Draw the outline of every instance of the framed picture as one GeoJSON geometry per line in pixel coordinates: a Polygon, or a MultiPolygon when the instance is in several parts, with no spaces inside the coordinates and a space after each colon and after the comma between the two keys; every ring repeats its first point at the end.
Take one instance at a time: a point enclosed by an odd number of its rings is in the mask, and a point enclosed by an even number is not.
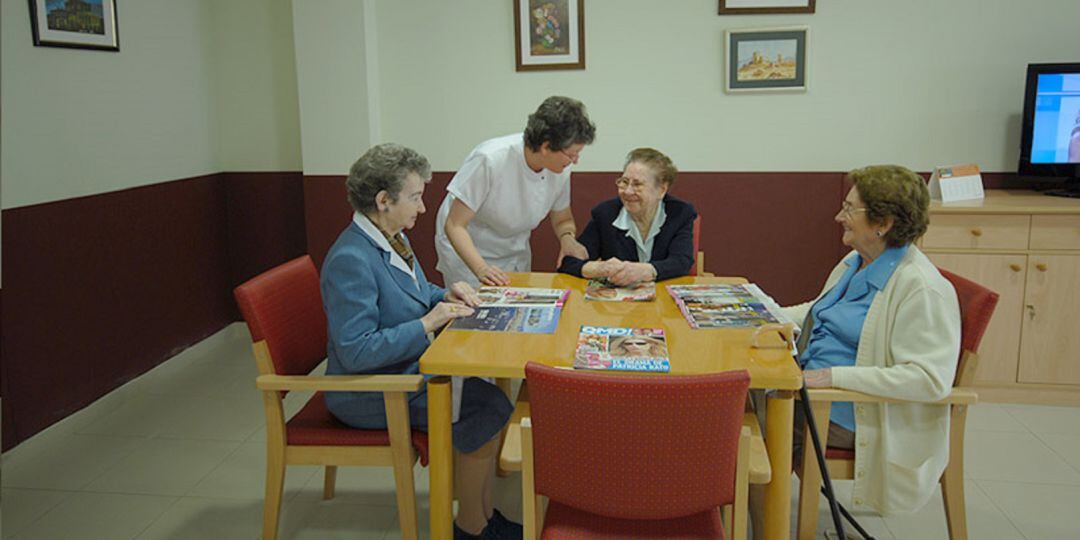
{"type": "Polygon", "coordinates": [[[726,31],[725,72],[725,92],[782,91],[805,91],[807,87],[807,44],[809,36],[809,27],[785,27],[726,31]]]}
{"type": "Polygon", "coordinates": [[[585,69],[584,0],[514,0],[516,71],[585,69]]]}
{"type": "Polygon", "coordinates": [[[116,9],[115,0],[29,0],[34,46],[45,46],[92,49],[115,51],[119,50],[116,9]]]}
{"type": "Polygon", "coordinates": [[[719,15],[756,14],[808,13],[815,13],[815,0],[719,0],[719,15]]]}

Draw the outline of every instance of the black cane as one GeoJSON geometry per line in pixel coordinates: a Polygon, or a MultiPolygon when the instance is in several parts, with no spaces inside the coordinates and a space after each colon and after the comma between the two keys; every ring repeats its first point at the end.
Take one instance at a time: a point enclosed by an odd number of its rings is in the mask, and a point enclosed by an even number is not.
{"type": "Polygon", "coordinates": [[[846,535],[843,526],[842,520],[825,459],[825,455],[816,427],[816,423],[811,410],[808,391],[805,385],[799,390],[804,414],[815,452],[822,479],[822,488],[828,500],[833,521],[840,540],[846,540],[846,535]]]}

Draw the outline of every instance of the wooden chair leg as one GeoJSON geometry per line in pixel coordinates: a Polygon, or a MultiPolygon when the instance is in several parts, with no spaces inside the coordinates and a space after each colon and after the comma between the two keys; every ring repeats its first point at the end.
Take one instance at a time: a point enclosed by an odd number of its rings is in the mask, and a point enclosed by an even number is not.
{"type": "Polygon", "coordinates": [[[324,479],[324,485],[323,500],[331,500],[335,495],[337,466],[329,465],[325,466],[324,479]]]}
{"type": "Polygon", "coordinates": [[[399,522],[403,540],[416,540],[418,536],[418,527],[413,469],[415,461],[412,445],[406,392],[385,392],[384,397],[392,454],[399,522]]]}
{"type": "Polygon", "coordinates": [[[282,499],[285,469],[284,454],[284,448],[271,443],[268,444],[267,463],[263,520],[263,540],[276,540],[278,532],[279,521],[282,499]]]}
{"type": "Polygon", "coordinates": [[[941,486],[948,531],[950,540],[967,540],[966,511],[963,468],[963,436],[966,423],[967,405],[952,405],[951,410],[950,441],[950,459],[941,479],[941,486]]]}
{"type": "Polygon", "coordinates": [[[544,510],[540,498],[535,491],[535,480],[534,476],[531,419],[523,418],[521,422],[522,452],[522,492],[524,540],[539,540],[542,529],[542,518],[544,510]]]}
{"type": "Polygon", "coordinates": [[[741,432],[739,440],[736,468],[736,480],[734,506],[730,520],[727,524],[730,534],[729,538],[741,540],[747,538],[747,522],[749,503],[749,454],[751,431],[749,427],[743,426],[741,432]]]}

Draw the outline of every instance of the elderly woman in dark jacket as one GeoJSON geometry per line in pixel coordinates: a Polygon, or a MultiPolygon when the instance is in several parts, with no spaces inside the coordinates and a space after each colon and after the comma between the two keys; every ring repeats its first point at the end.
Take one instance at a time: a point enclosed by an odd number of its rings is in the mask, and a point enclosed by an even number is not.
{"type": "Polygon", "coordinates": [[[693,263],[693,224],[698,215],[693,205],[667,194],[679,173],[669,157],[652,148],[637,148],[628,154],[622,175],[616,181],[618,197],[602,202],[592,209],[590,221],[578,240],[588,251],[588,260],[566,256],[558,271],[586,278],[606,278],[616,285],[627,285],[635,282],[668,279],[688,274],[693,263]]]}

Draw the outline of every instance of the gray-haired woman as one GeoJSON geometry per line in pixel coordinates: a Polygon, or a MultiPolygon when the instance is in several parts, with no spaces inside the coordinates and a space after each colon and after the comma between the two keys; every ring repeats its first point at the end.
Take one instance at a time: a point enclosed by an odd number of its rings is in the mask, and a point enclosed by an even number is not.
{"type": "MultiPolygon", "coordinates": [[[[448,291],[428,282],[403,232],[411,228],[425,208],[422,198],[425,184],[430,180],[430,166],[426,158],[411,149],[395,144],[381,144],[365,152],[352,167],[345,184],[354,213],[351,224],[342,232],[323,261],[321,287],[328,325],[328,374],[419,373],[419,357],[427,349],[433,332],[453,319],[471,314],[478,301],[475,291],[465,283],[454,283],[448,291]]],[[[508,521],[492,507],[490,494],[499,434],[512,412],[512,406],[500,389],[481,379],[471,378],[464,383],[460,418],[453,426],[453,441],[458,453],[459,512],[455,522],[455,537],[521,538],[521,526],[508,521]]],[[[326,405],[332,414],[346,424],[359,428],[378,429],[386,428],[384,403],[380,393],[332,392],[326,394],[326,405]]],[[[415,428],[426,429],[428,416],[426,387],[409,396],[410,421],[415,428]]]]}

